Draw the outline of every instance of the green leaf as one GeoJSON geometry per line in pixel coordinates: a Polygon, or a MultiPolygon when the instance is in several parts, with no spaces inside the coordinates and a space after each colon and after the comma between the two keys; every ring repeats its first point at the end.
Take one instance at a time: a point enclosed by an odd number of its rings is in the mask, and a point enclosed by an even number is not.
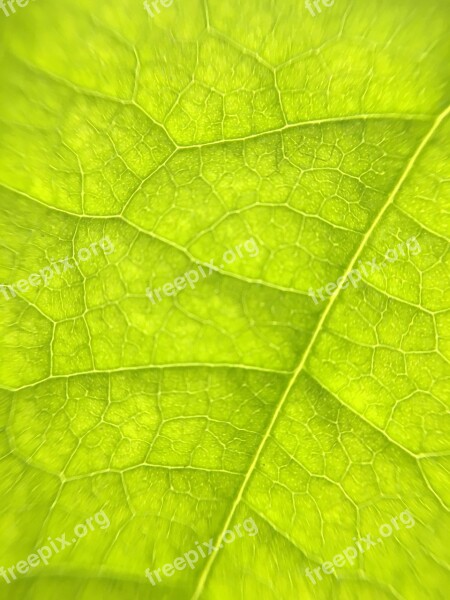
{"type": "Polygon", "coordinates": [[[98,528],[8,583],[0,572],[0,597],[16,600],[171,599],[194,600],[401,599],[444,598],[448,583],[450,283],[449,234],[450,179],[447,143],[450,134],[448,4],[440,0],[339,0],[312,16],[302,2],[175,0],[152,18],[139,1],[40,0],[0,16],[1,41],[0,156],[0,284],[11,285],[107,237],[115,246],[10,299],[0,292],[0,565],[7,569],[65,533],[70,541],[75,527],[104,509],[111,526],[98,528]],[[366,551],[313,584],[305,573],[329,560],[407,510],[416,524],[401,527],[366,551]],[[414,237],[421,252],[407,251],[352,286],[342,278],[332,294],[316,304],[309,294],[375,261],[414,237]],[[153,585],[145,576],[210,539],[223,548],[153,585]],[[145,295],[214,260],[210,276],[154,303],[145,295]],[[254,238],[260,253],[224,264],[223,254],[254,238]],[[259,531],[226,544],[224,533],[252,518],[259,531]]]}

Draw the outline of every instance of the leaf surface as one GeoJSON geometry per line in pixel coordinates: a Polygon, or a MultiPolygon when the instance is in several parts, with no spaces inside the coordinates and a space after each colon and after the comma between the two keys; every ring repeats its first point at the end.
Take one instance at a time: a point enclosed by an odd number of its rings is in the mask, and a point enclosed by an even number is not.
{"type": "Polygon", "coordinates": [[[10,567],[103,508],[112,526],[96,530],[8,586],[0,577],[0,597],[22,600],[160,599],[215,600],[444,598],[448,579],[450,286],[449,245],[450,176],[447,144],[450,131],[448,4],[440,0],[338,1],[314,17],[296,0],[233,2],[178,0],[151,19],[138,1],[93,4],[87,0],[40,0],[1,20],[0,164],[0,282],[12,284],[108,235],[116,247],[9,301],[0,295],[0,523],[1,539],[0,566],[10,567]],[[407,509],[415,516],[415,527],[401,529],[314,586],[304,575],[407,509]],[[153,587],[144,576],[211,538],[223,545],[225,531],[251,518],[258,524],[258,536],[245,536],[153,587]],[[315,304],[308,292],[338,280],[414,236],[422,251],[404,256],[315,304]],[[213,260],[214,272],[196,285],[153,305],[145,294],[213,260]],[[257,240],[259,255],[223,264],[224,253],[251,238],[257,240]]]}

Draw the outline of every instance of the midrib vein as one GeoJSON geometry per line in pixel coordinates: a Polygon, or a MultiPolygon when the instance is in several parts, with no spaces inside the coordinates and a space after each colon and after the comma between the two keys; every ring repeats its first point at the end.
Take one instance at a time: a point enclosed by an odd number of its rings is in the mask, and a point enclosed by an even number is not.
{"type": "MultiPolygon", "coordinates": [[[[237,494],[222,530],[215,541],[215,547],[219,547],[237,509],[242,500],[244,492],[276,423],[286,401],[299,375],[302,371],[326,320],[333,306],[341,291],[344,281],[358,260],[361,253],[386,211],[393,202],[398,193],[411,171],[418,158],[442,122],[450,112],[450,105],[435,119],[432,126],[419,145],[407,164],[400,178],[360,243],[344,274],[335,294],[331,296],[326,307],[321,316],[306,348],[281,398],[277,405],[269,425],[254,456],[237,494]]],[[[203,590],[217,553],[213,552],[208,558],[191,600],[198,600],[203,590]]]]}

